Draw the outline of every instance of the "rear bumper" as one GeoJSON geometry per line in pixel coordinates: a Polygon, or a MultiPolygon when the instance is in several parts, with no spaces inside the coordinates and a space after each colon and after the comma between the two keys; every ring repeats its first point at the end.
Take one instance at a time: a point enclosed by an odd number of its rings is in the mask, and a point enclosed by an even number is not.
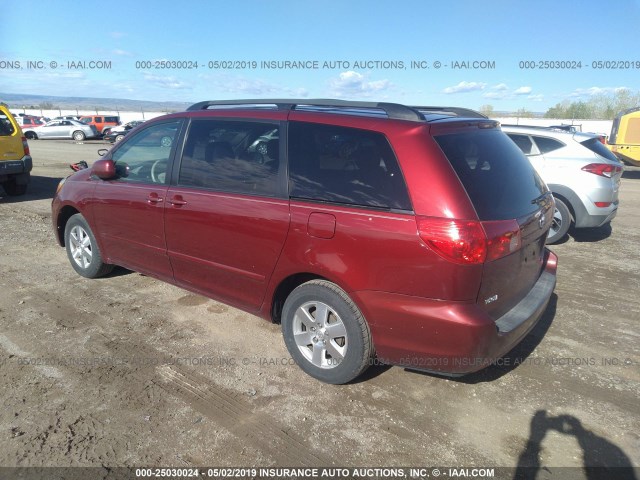
{"type": "Polygon", "coordinates": [[[615,204],[612,211],[608,213],[600,215],[586,215],[580,218],[580,222],[576,221],[576,228],[583,228],[600,227],[610,222],[614,219],[617,214],[617,204],[615,204]]]}
{"type": "Polygon", "coordinates": [[[460,375],[480,370],[488,366],[514,348],[534,327],[544,312],[555,287],[556,281],[557,255],[547,250],[545,254],[545,265],[537,282],[522,300],[496,322],[477,304],[441,301],[382,292],[361,291],[353,294],[369,322],[377,354],[382,362],[448,375],[460,375]]]}
{"type": "MultiPolygon", "coordinates": [[[[20,175],[23,174],[28,174],[32,169],[32,158],[26,154],[22,159],[18,160],[14,160],[0,161],[0,177],[20,175]]],[[[25,184],[28,180],[28,175],[25,175],[25,184]]]]}

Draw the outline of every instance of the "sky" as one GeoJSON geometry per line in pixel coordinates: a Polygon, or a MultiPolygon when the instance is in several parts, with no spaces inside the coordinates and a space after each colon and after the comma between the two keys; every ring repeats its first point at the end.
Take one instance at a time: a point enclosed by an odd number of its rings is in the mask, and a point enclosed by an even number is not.
{"type": "Polygon", "coordinates": [[[279,0],[189,1],[141,0],[109,4],[72,0],[64,2],[39,2],[27,10],[21,2],[3,2],[0,6],[0,93],[12,93],[80,97],[124,98],[138,100],[195,102],[203,100],[243,98],[335,98],[477,108],[489,104],[497,111],[514,111],[521,108],[540,113],[564,100],[587,100],[594,95],[612,93],[621,88],[640,91],[640,0],[576,1],[367,0],[279,0]]]}

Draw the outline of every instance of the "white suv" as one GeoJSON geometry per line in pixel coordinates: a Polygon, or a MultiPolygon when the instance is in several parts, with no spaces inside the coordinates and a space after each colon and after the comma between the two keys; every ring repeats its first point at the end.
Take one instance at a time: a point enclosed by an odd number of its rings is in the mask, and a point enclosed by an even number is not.
{"type": "Polygon", "coordinates": [[[546,243],[553,244],[563,239],[572,224],[575,228],[598,227],[605,225],[616,216],[618,205],[618,193],[623,166],[611,152],[602,144],[598,135],[579,132],[569,132],[551,127],[543,127],[502,125],[502,129],[525,154],[552,192],[556,201],[556,207],[553,224],[546,243]]]}

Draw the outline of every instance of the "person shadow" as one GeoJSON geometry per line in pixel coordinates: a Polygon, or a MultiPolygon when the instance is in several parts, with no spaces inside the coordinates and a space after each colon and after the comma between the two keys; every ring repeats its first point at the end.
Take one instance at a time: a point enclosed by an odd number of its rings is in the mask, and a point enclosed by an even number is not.
{"type": "MultiPolygon", "coordinates": [[[[577,417],[567,415],[549,416],[546,410],[538,410],[531,419],[530,434],[526,447],[520,455],[518,463],[513,480],[535,480],[541,470],[550,471],[545,467],[541,466],[540,454],[542,450],[542,443],[547,433],[552,430],[575,437],[583,453],[583,462],[584,470],[575,478],[585,478],[589,480],[613,479],[620,480],[638,480],[631,462],[622,449],[606,439],[585,428],[577,417]]],[[[574,478],[570,475],[565,475],[569,469],[561,474],[559,478],[574,478]]]]}

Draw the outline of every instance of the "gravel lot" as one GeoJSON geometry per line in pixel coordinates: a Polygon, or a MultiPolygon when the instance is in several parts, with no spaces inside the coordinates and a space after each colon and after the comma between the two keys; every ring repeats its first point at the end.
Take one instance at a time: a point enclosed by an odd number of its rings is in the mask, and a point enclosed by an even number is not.
{"type": "Polygon", "coordinates": [[[0,466],[370,466],[537,467],[550,478],[563,478],[556,467],[640,465],[640,255],[640,169],[627,170],[622,181],[620,211],[611,228],[577,233],[564,243],[551,247],[560,258],[557,290],[544,317],[532,334],[499,365],[461,379],[449,379],[397,368],[375,367],[359,383],[333,387],[315,381],[291,364],[278,327],[228,306],[120,268],[106,279],[86,280],[75,274],[53,236],[49,203],[59,179],[70,173],[69,162],[96,160],[102,142],[30,141],[35,170],[28,195],[16,199],[0,198],[0,383],[0,466]]]}

